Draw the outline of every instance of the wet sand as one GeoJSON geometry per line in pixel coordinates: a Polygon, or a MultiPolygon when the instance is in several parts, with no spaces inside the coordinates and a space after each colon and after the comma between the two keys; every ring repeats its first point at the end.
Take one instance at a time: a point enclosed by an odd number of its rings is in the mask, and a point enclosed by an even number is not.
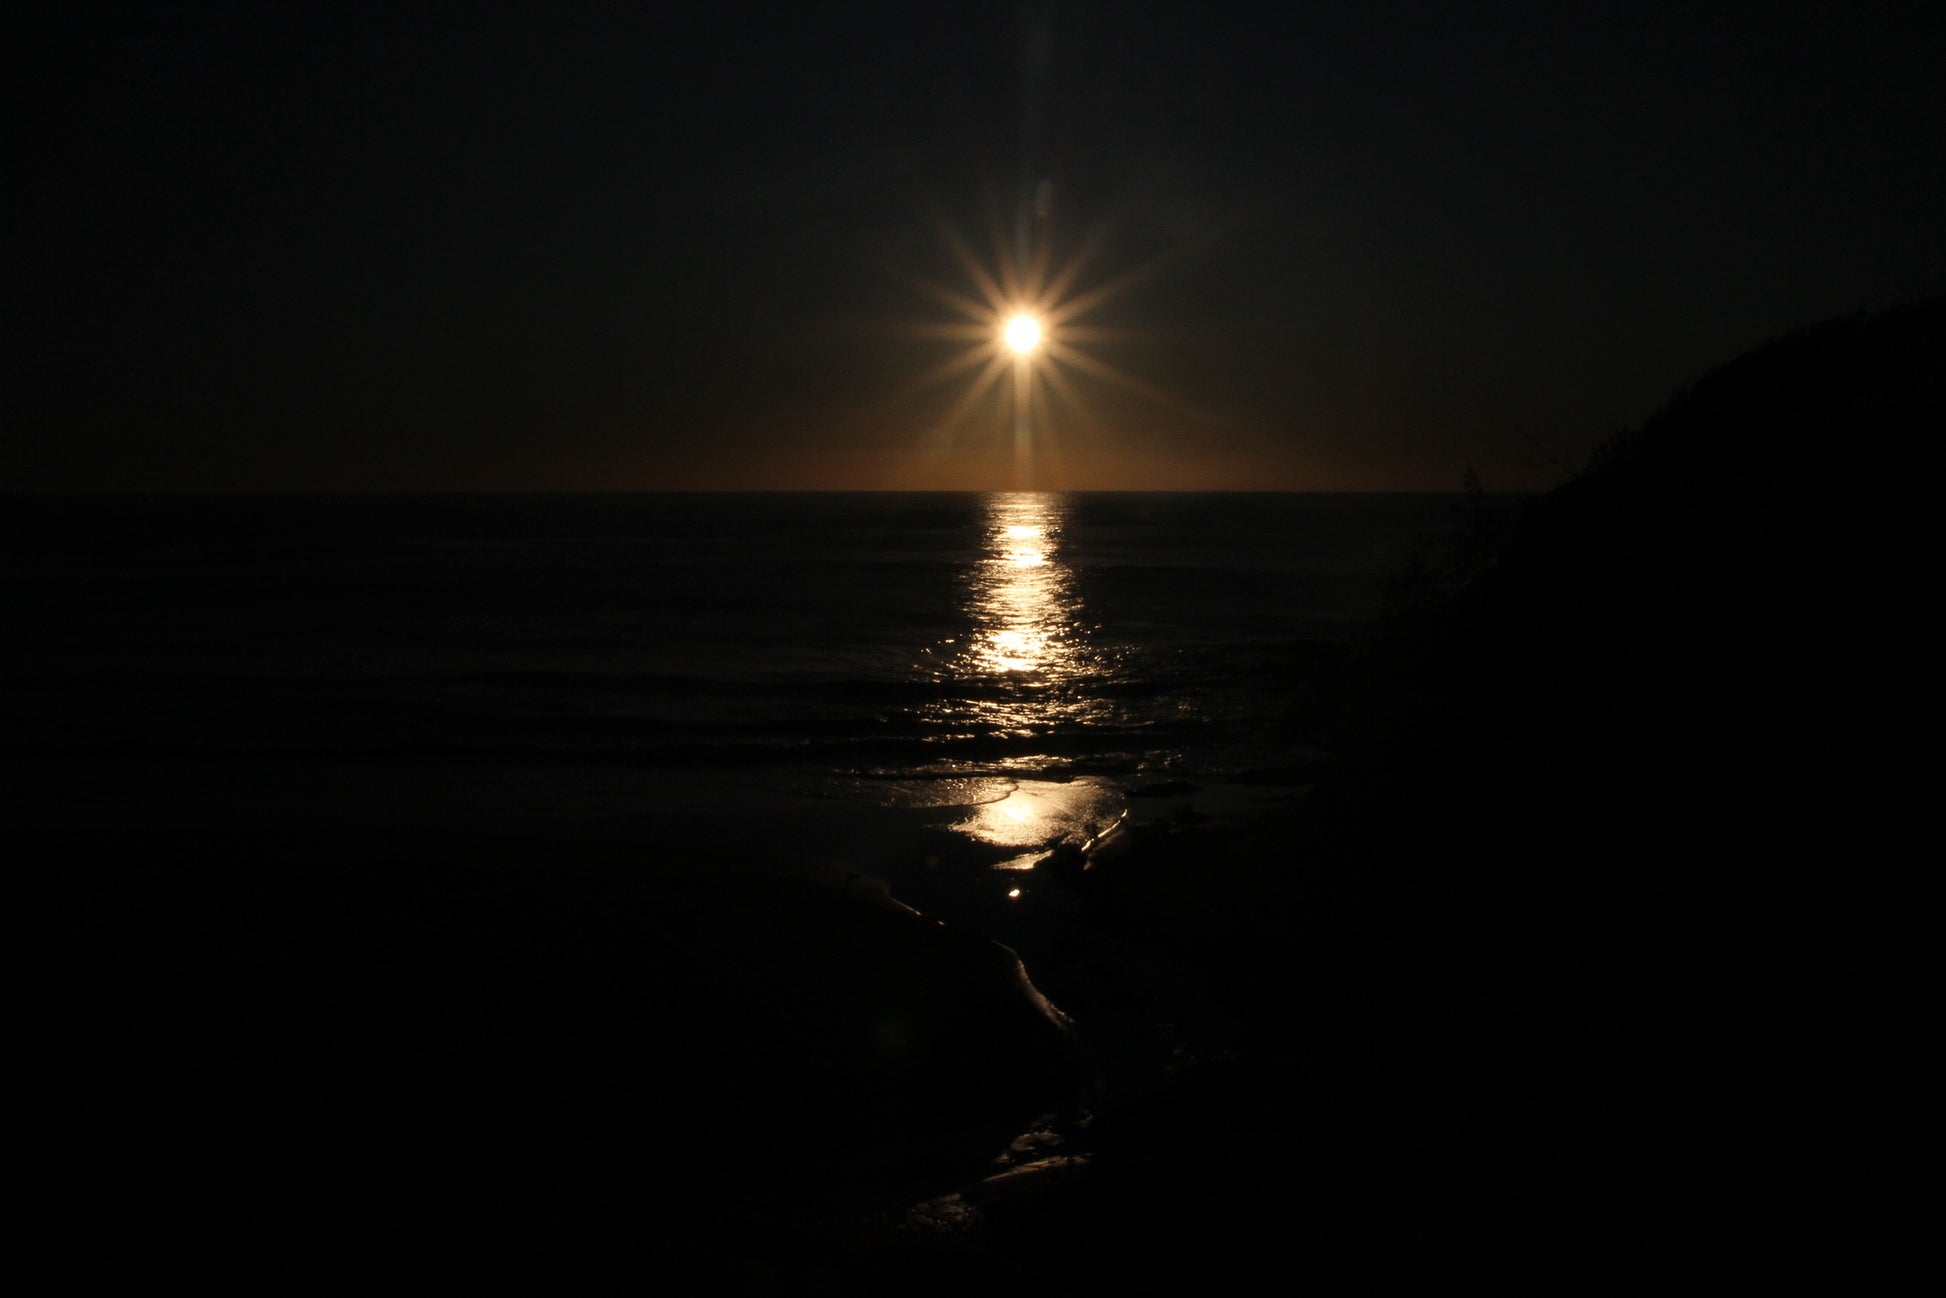
{"type": "Polygon", "coordinates": [[[39,926],[37,1056],[56,1062],[45,1104],[56,1136],[46,1201],[77,1281],[335,1287],[382,1268],[453,1277],[529,1269],[537,1279],[654,1278],[669,1250],[709,1251],[733,1274],[803,1282],[999,1263],[994,1248],[1066,1253],[1062,1220],[1022,1205],[1099,1199],[1101,1130],[1169,1090],[1171,1074],[1225,1057],[1242,1032],[1211,989],[1207,953],[1240,937],[1239,810],[1288,790],[1162,788],[1098,850],[1019,869],[1024,842],[975,843],[949,827],[1014,799],[1118,822],[1120,804],[1102,784],[1024,781],[999,799],[934,807],[940,829],[918,834],[899,816],[861,860],[959,843],[969,859],[907,861],[901,882],[836,868],[824,852],[749,817],[709,840],[671,838],[666,825],[602,823],[605,838],[564,836],[559,818],[513,819],[490,836],[399,818],[326,828],[266,799],[220,823],[188,802],[173,822],[16,816],[43,847],[28,895],[39,926]]]}
{"type": "MultiPolygon", "coordinates": [[[[1904,1031],[1895,960],[1837,955],[1864,934],[1832,914],[1810,956],[1784,939],[1722,941],[1720,896],[1691,893],[1686,916],[1577,873],[1538,896],[1530,860],[1518,887],[1480,858],[1440,856],[1438,826],[1333,837],[1332,802],[1298,817],[1299,789],[1163,787],[1087,864],[1022,872],[1031,905],[957,891],[961,920],[945,927],[895,905],[924,893],[923,868],[903,888],[807,868],[726,871],[639,841],[430,829],[98,824],[45,837],[29,910],[38,926],[36,1057],[49,1060],[56,1156],[47,1197],[76,1275],[87,1281],[336,1289],[374,1274],[648,1283],[708,1256],[726,1281],[831,1290],[941,1280],[1187,1281],[1261,1262],[1353,1284],[1418,1283],[1461,1268],[1542,1283],[1616,1249],[1603,1274],[1635,1278],[1669,1265],[1729,1276],[1757,1249],[1791,1249],[1790,1215],[1896,1234],[1898,1204],[1869,1163],[1886,1097],[1823,1053],[1845,1023],[1868,1056],[1904,1031]],[[998,935],[1078,1035],[1036,1012],[998,935]],[[1349,871],[1345,854],[1377,846],[1392,869],[1349,871]]],[[[746,823],[721,851],[767,842],[764,825],[746,823]]]]}
{"type": "Polygon", "coordinates": [[[1080,1082],[1074,1045],[1055,1018],[1037,1011],[1017,964],[1000,946],[873,898],[796,878],[707,875],[659,868],[632,849],[546,840],[468,840],[425,834],[202,838],[89,833],[54,848],[33,911],[43,928],[38,1058],[55,1062],[53,1205],[83,1275],[103,1282],[258,1278],[274,1288],[337,1283],[395,1264],[466,1274],[519,1264],[629,1268],[633,1248],[710,1241],[730,1254],[772,1254],[796,1228],[832,1230],[856,1211],[947,1187],[1045,1111],[1073,1103],[1080,1082]]]}

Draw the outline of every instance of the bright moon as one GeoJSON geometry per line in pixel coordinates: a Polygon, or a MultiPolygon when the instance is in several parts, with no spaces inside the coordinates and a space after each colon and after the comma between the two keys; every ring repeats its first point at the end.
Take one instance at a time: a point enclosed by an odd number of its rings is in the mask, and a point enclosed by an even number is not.
{"type": "Polygon", "coordinates": [[[1030,315],[1018,314],[1009,319],[1004,328],[1004,338],[1008,346],[1016,353],[1024,356],[1034,350],[1041,340],[1042,330],[1040,323],[1030,315]]]}

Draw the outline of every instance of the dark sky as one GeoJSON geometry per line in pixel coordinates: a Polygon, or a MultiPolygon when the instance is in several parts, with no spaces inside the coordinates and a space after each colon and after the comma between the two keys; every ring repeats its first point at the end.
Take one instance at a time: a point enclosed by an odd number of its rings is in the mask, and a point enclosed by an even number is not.
{"type": "Polygon", "coordinates": [[[1547,486],[1707,367],[1781,330],[1946,287],[1945,6],[1844,4],[1287,5],[1274,14],[1229,5],[929,3],[720,6],[705,15],[652,4],[402,3],[13,5],[6,11],[8,294],[17,337],[7,371],[0,489],[639,489],[707,487],[1456,489],[1471,465],[1491,489],[1547,486]],[[1065,296],[1108,290],[1057,334],[1071,359],[1036,357],[1024,431],[1011,367],[981,400],[964,399],[978,366],[927,386],[921,377],[980,343],[936,335],[961,319],[929,286],[977,298],[952,238],[993,269],[1024,236],[1056,270],[1081,261],[1065,296]]]}

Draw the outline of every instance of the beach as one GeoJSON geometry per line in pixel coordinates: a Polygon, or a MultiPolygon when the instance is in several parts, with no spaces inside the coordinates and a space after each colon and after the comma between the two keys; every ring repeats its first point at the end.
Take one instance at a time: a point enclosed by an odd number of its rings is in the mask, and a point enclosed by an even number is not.
{"type": "MultiPolygon", "coordinates": [[[[65,870],[34,889],[47,953],[41,1058],[59,1062],[53,1195],[76,1274],[110,1285],[164,1278],[325,1290],[398,1265],[448,1279],[489,1274],[650,1276],[663,1249],[720,1253],[727,1275],[838,1285],[850,1276],[998,1264],[997,1247],[1062,1256],[1071,1245],[1060,1219],[1023,1204],[1097,1199],[1102,1122],[1112,1151],[1148,1147],[1118,1139],[1113,1123],[1187,1118],[1175,1078],[1221,1071],[1246,1032],[1210,976],[1216,944],[1259,940],[1235,925],[1252,881],[1216,828],[1135,829],[1081,878],[1042,878],[1052,917],[1023,929],[1034,977],[990,938],[909,912],[877,881],[664,864],[630,845],[421,832],[177,835],[148,828],[80,832],[48,850],[65,870]]],[[[1109,1156],[1112,1199],[1131,1191],[1109,1156]]],[[[1227,1158],[1228,1137],[1209,1136],[1207,1155],[1227,1158]]]]}

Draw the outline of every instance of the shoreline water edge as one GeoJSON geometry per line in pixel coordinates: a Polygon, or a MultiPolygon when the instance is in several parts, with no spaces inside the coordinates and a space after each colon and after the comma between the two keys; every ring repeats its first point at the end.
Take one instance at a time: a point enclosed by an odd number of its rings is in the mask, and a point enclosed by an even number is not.
{"type": "Polygon", "coordinates": [[[1192,970],[1084,920],[1100,858],[1142,858],[1288,816],[1324,734],[1351,639],[1379,602],[1379,583],[1451,526],[1452,498],[1092,497],[1005,493],[992,496],[38,501],[17,515],[11,590],[34,632],[4,656],[13,696],[9,816],[52,852],[39,882],[64,940],[56,1036],[78,1059],[75,1141],[115,1165],[118,1188],[72,1184],[80,1253],[122,1258],[123,1275],[208,1267],[227,1220],[296,1249],[324,1222],[354,1234],[417,1217],[446,1259],[604,1220],[632,1199],[608,1183],[632,1161],[680,1162],[699,1191],[674,1218],[706,1236],[763,1234],[762,1265],[803,1268],[818,1251],[760,1206],[773,1180],[822,1168],[821,1208],[793,1214],[847,1239],[844,1264],[967,1235],[975,1208],[1080,1167],[1105,1068],[1116,1086],[1218,1043],[1160,1023],[1217,1013],[1192,970]],[[174,1188],[180,1209],[161,1233],[133,1226],[174,1188]],[[985,1181],[940,1230],[919,1227],[951,1194],[985,1181]],[[552,1208],[535,1196],[540,1184],[572,1185],[552,1208]],[[511,1230],[497,1245],[473,1233],[483,1220],[511,1230]],[[1152,987],[1108,993],[1132,969],[1152,987]],[[252,1202],[253,1180],[288,1193],[252,1202]]]}

